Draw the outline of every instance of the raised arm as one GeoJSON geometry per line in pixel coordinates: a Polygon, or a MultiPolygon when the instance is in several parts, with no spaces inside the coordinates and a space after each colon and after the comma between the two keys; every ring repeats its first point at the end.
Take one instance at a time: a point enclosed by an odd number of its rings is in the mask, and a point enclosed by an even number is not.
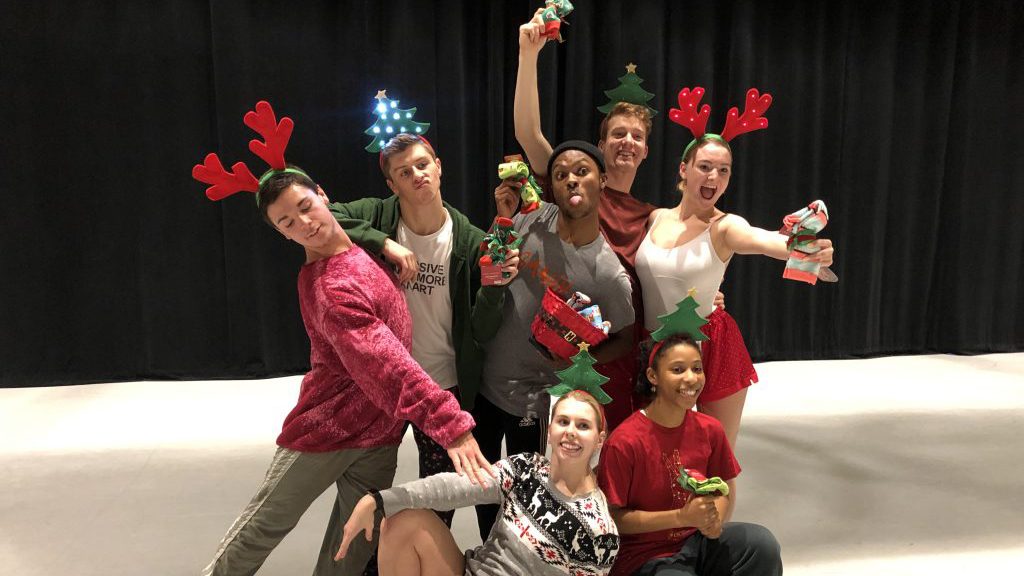
{"type": "Polygon", "coordinates": [[[528,162],[535,174],[545,175],[548,160],[553,148],[541,132],[541,125],[537,73],[538,54],[548,40],[541,35],[544,30],[544,23],[540,16],[543,9],[539,9],[531,20],[519,28],[519,43],[520,47],[518,69],[514,101],[514,122],[516,139],[526,154],[528,162]]]}

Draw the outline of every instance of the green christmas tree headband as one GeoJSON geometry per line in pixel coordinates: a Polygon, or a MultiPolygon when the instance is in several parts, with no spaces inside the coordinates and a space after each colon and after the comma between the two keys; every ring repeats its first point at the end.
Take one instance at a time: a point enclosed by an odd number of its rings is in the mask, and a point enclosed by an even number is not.
{"type": "Polygon", "coordinates": [[[725,127],[721,134],[706,133],[705,129],[710,113],[710,106],[705,104],[698,110],[698,106],[705,92],[703,88],[698,86],[691,90],[685,86],[678,94],[678,101],[680,108],[672,108],[669,113],[669,117],[672,121],[689,129],[695,138],[684,149],[683,158],[687,157],[690,151],[702,136],[727,143],[737,136],[749,132],[767,128],[769,121],[763,115],[773,102],[769,93],[762,94],[755,88],[750,88],[747,93],[744,112],[740,116],[736,107],[730,108],[727,114],[725,127]]]}
{"type": "Polygon", "coordinates": [[[599,415],[602,424],[601,428],[606,429],[607,421],[603,406],[611,402],[612,398],[603,390],[602,385],[610,380],[598,372],[593,367],[597,360],[589,353],[589,344],[584,342],[579,345],[579,352],[571,357],[572,365],[565,369],[555,372],[560,382],[545,391],[552,396],[570,396],[575,393],[585,394],[594,398],[599,403],[599,415]]]}
{"type": "Polygon", "coordinates": [[[610,113],[618,103],[626,103],[644,107],[648,110],[650,117],[654,117],[658,113],[646,103],[656,95],[645,90],[639,86],[645,80],[636,74],[637,64],[630,63],[625,66],[627,73],[618,78],[619,86],[603,93],[609,98],[609,102],[597,108],[601,112],[606,115],[610,113]]]}
{"type": "Polygon", "coordinates": [[[700,328],[709,322],[700,316],[696,311],[700,304],[695,300],[696,290],[691,288],[686,298],[678,303],[675,311],[658,316],[661,326],[651,334],[652,340],[656,342],[648,357],[648,367],[652,367],[656,356],[667,339],[678,334],[687,334],[696,342],[709,339],[703,333],[700,328]]]}
{"type": "Polygon", "coordinates": [[[555,372],[560,383],[546,390],[551,396],[562,396],[575,391],[585,392],[592,396],[602,405],[610,403],[613,399],[605,393],[601,386],[610,379],[597,372],[593,367],[597,360],[589,352],[589,344],[585,342],[579,344],[579,352],[571,357],[572,365],[565,369],[555,372]]]}
{"type": "Polygon", "coordinates": [[[384,89],[378,91],[374,98],[377,101],[373,108],[373,113],[376,118],[374,123],[363,132],[373,138],[365,148],[368,152],[375,153],[379,152],[396,136],[404,133],[419,137],[422,141],[427,142],[422,136],[430,127],[429,123],[418,122],[413,119],[418,108],[401,109],[398,107],[399,101],[388,98],[384,89]]]}
{"type": "Polygon", "coordinates": [[[244,124],[263,137],[263,141],[252,139],[249,143],[250,151],[265,161],[271,167],[257,180],[243,161],[235,163],[230,171],[225,170],[216,153],[211,153],[206,156],[203,164],[198,164],[193,167],[192,178],[210,185],[205,194],[210,200],[218,201],[239,192],[245,191],[254,193],[259,206],[259,190],[264,183],[275,174],[290,173],[300,174],[309,178],[308,174],[299,169],[287,167],[284,154],[295,124],[289,117],[284,117],[278,122],[270,104],[264,100],[256,104],[255,109],[247,112],[243,119],[244,124]]]}

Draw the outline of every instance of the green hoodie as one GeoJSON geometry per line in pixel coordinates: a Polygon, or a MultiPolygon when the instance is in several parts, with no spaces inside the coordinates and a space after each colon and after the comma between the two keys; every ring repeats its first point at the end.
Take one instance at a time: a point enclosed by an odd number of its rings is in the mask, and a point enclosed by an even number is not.
{"type": "MultiPolygon", "coordinates": [[[[472,409],[481,381],[484,351],[481,344],[493,338],[501,323],[506,288],[502,286],[480,287],[479,259],[481,255],[480,244],[485,232],[472,225],[464,215],[448,204],[443,203],[451,217],[453,228],[453,240],[448,282],[452,305],[452,338],[455,352],[459,394],[462,407],[466,410],[472,409]]],[[[386,199],[366,198],[346,203],[333,203],[329,206],[332,213],[354,242],[369,252],[381,256],[386,239],[395,240],[401,214],[397,195],[386,199]]]]}

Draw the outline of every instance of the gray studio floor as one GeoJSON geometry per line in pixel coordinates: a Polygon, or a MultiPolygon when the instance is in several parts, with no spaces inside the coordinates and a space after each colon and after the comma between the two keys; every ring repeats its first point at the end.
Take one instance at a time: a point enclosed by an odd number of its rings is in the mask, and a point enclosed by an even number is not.
{"type": "MultiPolygon", "coordinates": [[[[767,363],[757,366],[762,380],[751,391],[737,453],[742,464],[736,518],[770,525],[782,543],[787,575],[904,575],[944,573],[1020,574],[1024,568],[1024,353],[980,356],[912,356],[865,360],[767,363]]],[[[196,575],[209,559],[220,537],[254,492],[271,457],[280,423],[295,399],[298,377],[258,381],[148,382],[0,390],[0,463],[3,481],[0,493],[0,575],[196,575]]],[[[329,494],[321,498],[263,567],[263,575],[309,575],[330,507],[329,494]]],[[[478,544],[472,510],[456,514],[455,535],[463,548],[478,544]]],[[[401,449],[398,482],[415,476],[415,448],[409,437],[401,449]]]]}

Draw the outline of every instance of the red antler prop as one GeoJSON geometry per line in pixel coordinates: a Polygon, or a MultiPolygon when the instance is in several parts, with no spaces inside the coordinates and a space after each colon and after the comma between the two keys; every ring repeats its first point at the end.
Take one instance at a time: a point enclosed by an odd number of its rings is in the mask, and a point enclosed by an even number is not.
{"type": "Polygon", "coordinates": [[[273,169],[282,170],[286,168],[284,153],[294,127],[293,121],[289,118],[284,116],[278,124],[273,109],[267,101],[259,101],[255,107],[255,111],[250,111],[245,114],[244,119],[245,124],[264,138],[264,142],[254,139],[249,142],[250,151],[261,158],[273,169]]]}
{"type": "Polygon", "coordinates": [[[704,88],[696,87],[691,91],[687,86],[678,93],[679,109],[673,108],[669,111],[669,117],[672,121],[689,129],[695,138],[700,138],[705,132],[706,126],[710,112],[710,105],[704,104],[698,111],[697,107],[704,94],[704,88]]]}
{"type": "Polygon", "coordinates": [[[259,187],[258,182],[243,162],[238,162],[233,165],[231,173],[225,170],[216,153],[211,153],[206,156],[203,164],[198,164],[193,167],[192,174],[193,178],[201,182],[212,185],[206,190],[207,197],[211,200],[217,201],[241,191],[256,193],[259,187]]]}
{"type": "Polygon", "coordinates": [[[728,111],[725,128],[721,135],[724,140],[730,141],[738,135],[768,127],[768,120],[762,116],[772,103],[772,96],[767,93],[760,95],[756,88],[752,88],[747,91],[744,113],[740,116],[737,115],[737,108],[733,107],[728,111]]]}

